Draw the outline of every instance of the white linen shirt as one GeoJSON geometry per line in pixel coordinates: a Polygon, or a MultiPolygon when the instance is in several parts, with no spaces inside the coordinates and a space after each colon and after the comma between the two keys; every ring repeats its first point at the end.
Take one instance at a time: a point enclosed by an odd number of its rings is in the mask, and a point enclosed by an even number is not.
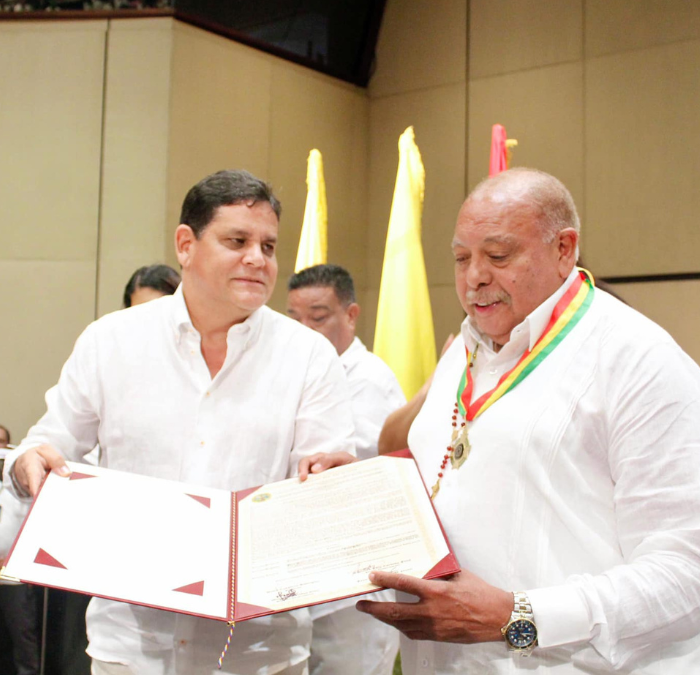
{"type": "MultiPolygon", "coordinates": [[[[660,327],[599,289],[589,310],[550,355],[528,377],[469,424],[472,453],[459,471],[448,467],[434,503],[461,565],[495,586],[511,591],[524,590],[530,596],[541,645],[527,658],[508,652],[503,642],[468,645],[410,641],[402,636],[403,674],[512,673],[521,669],[541,673],[652,673],[656,675],[697,672],[700,657],[700,369],[660,327]]],[[[445,446],[450,443],[452,411],[460,378],[466,364],[465,342],[473,352],[477,339],[482,341],[473,370],[475,385],[474,400],[492,387],[541,336],[556,302],[575,279],[575,270],[562,287],[514,329],[509,342],[496,354],[467,318],[462,326],[462,340],[456,340],[439,363],[425,403],[409,432],[409,443],[428,486],[434,485],[445,446]]]]}
{"type": "Polygon", "coordinates": [[[406,403],[405,397],[396,377],[390,367],[379,357],[368,350],[359,338],[355,337],[352,343],[340,356],[347,378],[355,429],[355,448],[359,459],[368,459],[378,455],[378,439],[384,423],[388,415],[406,403]]]}
{"type": "MultiPolygon", "coordinates": [[[[45,442],[56,446],[66,458],[78,461],[100,442],[102,466],[120,470],[235,491],[295,475],[299,458],[316,452],[353,451],[353,429],[344,373],[334,349],[326,339],[265,306],[228,331],[226,360],[213,379],[201,354],[200,336],[191,322],[181,288],[176,294],[106,316],[91,324],[80,336],[56,386],[46,394],[48,411],[9,459],[8,470],[19,452],[45,442]]],[[[229,631],[224,623],[96,598],[89,605],[87,617],[90,656],[104,661],[125,663],[137,673],[191,675],[216,672],[216,663],[229,631]]],[[[307,659],[311,628],[307,609],[238,623],[222,672],[246,675],[269,675],[307,659]]],[[[187,556],[187,541],[182,541],[182,555],[187,556]]]]}

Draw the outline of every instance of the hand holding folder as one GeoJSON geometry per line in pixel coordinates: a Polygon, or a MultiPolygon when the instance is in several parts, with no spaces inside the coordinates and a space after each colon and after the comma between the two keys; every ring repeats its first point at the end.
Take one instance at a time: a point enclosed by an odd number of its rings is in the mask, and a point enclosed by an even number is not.
{"type": "Polygon", "coordinates": [[[232,622],[379,590],[367,578],[372,570],[391,571],[429,579],[454,573],[460,569],[442,530],[414,460],[407,451],[347,465],[310,476],[304,483],[295,478],[236,493],[72,463],[69,477],[49,473],[7,559],[1,574],[10,578],[198,616],[232,622]]]}

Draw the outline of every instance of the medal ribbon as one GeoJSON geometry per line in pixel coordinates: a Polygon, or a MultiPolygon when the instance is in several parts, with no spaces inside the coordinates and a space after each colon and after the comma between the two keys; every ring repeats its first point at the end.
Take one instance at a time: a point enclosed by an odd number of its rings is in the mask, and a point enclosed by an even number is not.
{"type": "Polygon", "coordinates": [[[592,275],[579,267],[580,274],[556,305],[544,331],[532,349],[526,351],[515,366],[501,377],[496,386],[471,404],[473,389],[473,378],[469,367],[470,353],[467,348],[467,365],[460,381],[457,394],[459,411],[467,421],[471,421],[526,378],[549,355],[574,327],[590,307],[594,293],[594,283],[592,275]]]}

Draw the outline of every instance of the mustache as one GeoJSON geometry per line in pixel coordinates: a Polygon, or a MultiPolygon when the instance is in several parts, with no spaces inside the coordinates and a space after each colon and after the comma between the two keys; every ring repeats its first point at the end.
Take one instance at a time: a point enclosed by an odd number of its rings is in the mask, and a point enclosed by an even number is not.
{"type": "Polygon", "coordinates": [[[498,302],[502,302],[505,304],[510,304],[511,300],[510,295],[503,291],[496,292],[472,291],[467,291],[466,296],[466,300],[468,304],[477,304],[486,305],[498,302]]]}

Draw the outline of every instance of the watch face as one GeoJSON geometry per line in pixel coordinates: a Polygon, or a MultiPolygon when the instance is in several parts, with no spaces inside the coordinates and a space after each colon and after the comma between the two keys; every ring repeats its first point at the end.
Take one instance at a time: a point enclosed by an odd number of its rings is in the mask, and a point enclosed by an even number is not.
{"type": "Polygon", "coordinates": [[[537,637],[537,632],[534,623],[525,619],[518,619],[510,624],[506,632],[506,637],[508,641],[513,647],[521,649],[527,648],[534,643],[537,637]]]}

